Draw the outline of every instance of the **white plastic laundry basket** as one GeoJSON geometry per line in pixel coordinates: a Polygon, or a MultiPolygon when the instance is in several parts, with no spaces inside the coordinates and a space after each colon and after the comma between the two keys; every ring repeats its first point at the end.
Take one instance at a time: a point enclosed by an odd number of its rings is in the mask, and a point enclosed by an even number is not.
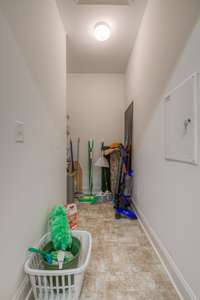
{"type": "MultiPolygon", "coordinates": [[[[73,231],[73,236],[77,237],[81,242],[81,250],[79,260],[78,267],[74,269],[58,270],[54,271],[42,269],[42,261],[40,255],[32,253],[29,258],[25,264],[25,272],[29,275],[30,279],[35,300],[78,300],[80,295],[81,290],[85,271],[88,265],[90,258],[91,253],[92,241],[91,235],[89,232],[76,230],[77,231],[73,231]]],[[[50,240],[50,233],[45,234],[37,246],[41,247],[45,244],[50,240]]]]}

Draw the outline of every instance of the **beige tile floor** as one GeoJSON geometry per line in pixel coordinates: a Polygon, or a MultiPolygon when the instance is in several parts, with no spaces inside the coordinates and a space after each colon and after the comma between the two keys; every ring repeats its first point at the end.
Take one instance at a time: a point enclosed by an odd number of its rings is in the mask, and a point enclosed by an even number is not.
{"type": "Polygon", "coordinates": [[[108,204],[82,205],[79,206],[79,229],[87,230],[92,234],[93,242],[91,261],[85,275],[84,285],[81,296],[81,300],[171,300],[180,300],[175,291],[154,251],[148,241],[137,220],[134,221],[126,219],[115,220],[112,204],[108,204]]]}

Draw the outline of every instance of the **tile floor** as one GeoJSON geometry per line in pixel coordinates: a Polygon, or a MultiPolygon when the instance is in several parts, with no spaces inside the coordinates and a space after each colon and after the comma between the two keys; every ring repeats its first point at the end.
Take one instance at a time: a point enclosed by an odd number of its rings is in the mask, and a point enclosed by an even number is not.
{"type": "Polygon", "coordinates": [[[85,205],[79,205],[79,229],[87,230],[92,234],[93,242],[92,254],[90,264],[85,275],[84,285],[81,296],[81,300],[173,300],[180,300],[168,278],[163,268],[154,251],[148,241],[137,220],[134,221],[126,219],[115,220],[113,208],[110,202],[105,204],[85,205]]]}

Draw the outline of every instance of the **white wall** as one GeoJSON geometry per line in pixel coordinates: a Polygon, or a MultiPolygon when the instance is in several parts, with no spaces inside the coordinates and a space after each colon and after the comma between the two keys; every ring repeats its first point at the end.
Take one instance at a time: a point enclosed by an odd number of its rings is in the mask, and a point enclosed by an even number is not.
{"type": "MultiPolygon", "coordinates": [[[[71,128],[73,141],[75,144],[78,136],[81,138],[80,162],[84,170],[84,181],[83,185],[86,190],[88,186],[87,177],[87,143],[88,139],[93,138],[95,141],[96,146],[94,160],[98,158],[100,154],[100,145],[103,140],[107,146],[108,145],[116,141],[122,141],[123,133],[123,119],[124,97],[124,75],[120,74],[71,74],[69,81],[69,98],[68,111],[71,118],[71,128]]],[[[99,168],[94,168],[94,190],[100,190],[101,185],[99,168]]]]}
{"type": "MultiPolygon", "coordinates": [[[[126,106],[130,100],[134,99],[135,103],[134,123],[135,131],[135,137],[136,201],[136,205],[144,222],[165,253],[169,269],[185,299],[200,299],[200,288],[199,284],[200,272],[199,264],[200,242],[199,234],[200,220],[199,216],[200,206],[200,191],[199,187],[200,167],[174,162],[164,161],[164,119],[163,96],[166,91],[174,87],[194,71],[200,71],[200,62],[199,58],[200,48],[200,22],[187,42],[188,37],[200,11],[200,1],[171,1],[149,0],[133,52],[128,65],[126,77],[126,106]],[[186,41],[186,46],[176,66],[177,58],[186,41]]],[[[200,118],[199,120],[199,131],[200,129],[200,118]]],[[[200,114],[200,104],[198,110],[200,114]]]]}
{"type": "Polygon", "coordinates": [[[65,98],[66,76],[65,71],[66,67],[65,34],[54,0],[45,1],[35,0],[31,1],[21,0],[17,1],[1,0],[0,5],[0,38],[1,42],[0,59],[0,185],[0,261],[1,268],[0,273],[0,299],[10,300],[14,294],[23,277],[23,266],[26,256],[27,248],[39,239],[46,228],[48,211],[54,203],[65,201],[65,170],[64,166],[65,156],[65,98]],[[25,126],[25,142],[21,144],[15,144],[15,124],[16,120],[24,122],[25,126]]]}

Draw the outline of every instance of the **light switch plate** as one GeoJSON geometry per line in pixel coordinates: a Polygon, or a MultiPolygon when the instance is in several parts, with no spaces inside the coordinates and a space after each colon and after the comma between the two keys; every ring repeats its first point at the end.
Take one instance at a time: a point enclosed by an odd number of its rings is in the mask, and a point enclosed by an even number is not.
{"type": "Polygon", "coordinates": [[[16,121],[16,143],[24,143],[24,123],[19,121],[16,121]]]}

